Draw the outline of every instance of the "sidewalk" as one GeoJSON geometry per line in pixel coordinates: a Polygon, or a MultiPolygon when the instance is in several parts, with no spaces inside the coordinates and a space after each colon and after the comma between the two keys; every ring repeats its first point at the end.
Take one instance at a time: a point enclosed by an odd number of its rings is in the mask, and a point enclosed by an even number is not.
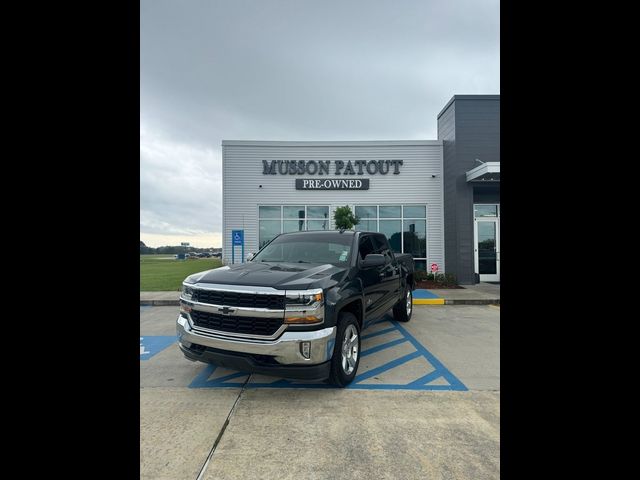
{"type": "Polygon", "coordinates": [[[445,300],[443,304],[471,304],[475,305],[482,304],[500,304],[500,284],[479,283],[474,285],[465,285],[463,289],[432,289],[427,291],[445,300]]]}
{"type": "MultiPolygon", "coordinates": [[[[414,305],[451,305],[470,304],[474,305],[485,304],[500,304],[500,285],[484,283],[473,285],[468,285],[461,289],[433,289],[429,290],[421,289],[414,290],[414,305]]],[[[169,306],[179,306],[179,291],[164,292],[140,292],[140,305],[169,306]]]]}

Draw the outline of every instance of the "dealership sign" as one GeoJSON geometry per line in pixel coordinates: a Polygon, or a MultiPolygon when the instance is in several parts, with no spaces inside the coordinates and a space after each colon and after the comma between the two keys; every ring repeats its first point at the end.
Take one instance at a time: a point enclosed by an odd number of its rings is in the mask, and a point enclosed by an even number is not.
{"type": "MultiPolygon", "coordinates": [[[[302,160],[262,160],[264,175],[330,175],[331,161],[315,160],[306,161],[302,160]]],[[[336,175],[361,175],[365,174],[373,175],[378,174],[385,175],[391,172],[395,175],[400,174],[400,168],[403,164],[403,160],[360,160],[350,161],[335,160],[333,163],[332,173],[336,175]]]]}
{"type": "Polygon", "coordinates": [[[296,190],[369,190],[369,179],[295,179],[296,190]]]}

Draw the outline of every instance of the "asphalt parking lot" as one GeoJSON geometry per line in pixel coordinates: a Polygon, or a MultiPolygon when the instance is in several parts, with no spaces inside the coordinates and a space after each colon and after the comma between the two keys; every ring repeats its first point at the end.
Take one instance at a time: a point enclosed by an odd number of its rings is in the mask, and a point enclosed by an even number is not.
{"type": "Polygon", "coordinates": [[[260,375],[252,375],[185,360],[175,342],[176,307],[140,307],[140,457],[141,479],[312,478],[316,479],[363,478],[499,479],[500,307],[482,305],[416,306],[411,322],[401,325],[387,315],[362,333],[361,361],[355,382],[345,389],[337,389],[320,382],[291,381],[260,375]]]}

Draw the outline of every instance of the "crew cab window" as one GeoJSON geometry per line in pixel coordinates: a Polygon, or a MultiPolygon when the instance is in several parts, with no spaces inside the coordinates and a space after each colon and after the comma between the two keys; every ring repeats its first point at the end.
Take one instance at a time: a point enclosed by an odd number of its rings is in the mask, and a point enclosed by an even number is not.
{"type": "Polygon", "coordinates": [[[374,246],[372,242],[371,236],[366,236],[360,239],[359,249],[360,257],[363,261],[367,254],[374,253],[374,246]]]}
{"type": "Polygon", "coordinates": [[[393,258],[388,242],[385,236],[381,235],[376,235],[372,237],[374,244],[374,253],[381,254],[385,256],[386,263],[391,262],[393,258]]]}

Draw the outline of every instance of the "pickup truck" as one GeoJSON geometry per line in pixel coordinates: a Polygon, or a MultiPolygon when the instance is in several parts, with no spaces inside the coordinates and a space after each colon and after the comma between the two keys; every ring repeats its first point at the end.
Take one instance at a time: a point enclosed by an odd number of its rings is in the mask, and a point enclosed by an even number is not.
{"type": "Polygon", "coordinates": [[[415,288],[414,263],[411,254],[397,254],[392,251],[385,234],[359,231],[306,231],[278,235],[245,263],[222,267],[190,275],[183,283],[177,327],[178,345],[187,359],[206,362],[236,370],[296,379],[326,380],[339,387],[345,387],[355,378],[360,360],[361,331],[392,309],[394,320],[408,322],[412,314],[412,292],[415,288]]]}

